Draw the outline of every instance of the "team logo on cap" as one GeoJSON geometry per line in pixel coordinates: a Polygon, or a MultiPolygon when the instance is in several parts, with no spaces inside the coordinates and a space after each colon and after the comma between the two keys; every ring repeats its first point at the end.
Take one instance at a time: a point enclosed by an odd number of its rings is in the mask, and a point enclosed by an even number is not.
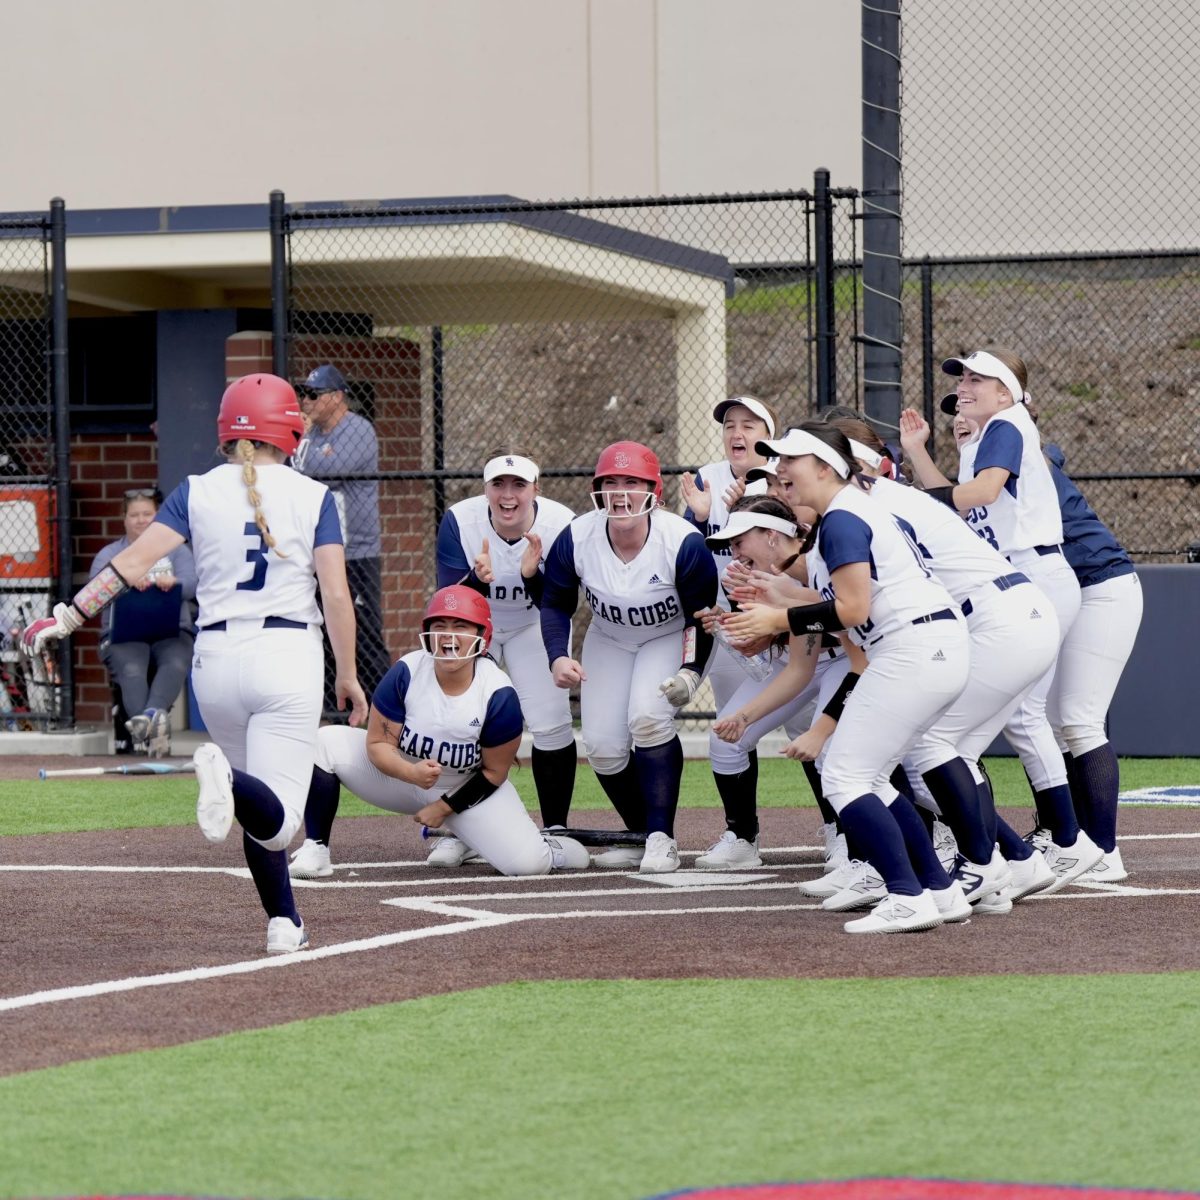
{"type": "Polygon", "coordinates": [[[453,610],[457,609],[459,605],[458,597],[452,594],[446,596],[443,601],[443,605],[446,609],[453,610]]]}
{"type": "Polygon", "coordinates": [[[632,461],[629,455],[622,451],[615,454],[614,459],[614,465],[618,468],[626,469],[632,465],[632,461]]]}
{"type": "Polygon", "coordinates": [[[510,455],[510,457],[506,457],[505,461],[506,465],[511,467],[515,465],[514,460],[510,455]]]}
{"type": "Polygon", "coordinates": [[[251,426],[251,419],[246,415],[242,415],[238,415],[235,419],[235,425],[242,426],[251,426]]]}

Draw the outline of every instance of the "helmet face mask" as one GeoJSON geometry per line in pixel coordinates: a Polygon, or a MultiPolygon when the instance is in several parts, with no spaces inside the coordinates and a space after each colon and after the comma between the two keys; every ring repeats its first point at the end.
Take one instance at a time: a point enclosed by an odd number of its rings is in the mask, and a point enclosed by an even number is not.
{"type": "Polygon", "coordinates": [[[242,440],[272,445],[289,457],[294,453],[306,429],[294,388],[286,380],[270,374],[258,373],[239,378],[227,387],[222,398],[218,416],[218,440],[221,445],[242,440]]]}
{"type": "Polygon", "coordinates": [[[626,441],[611,444],[601,451],[595,468],[591,495],[595,509],[606,514],[609,519],[647,515],[661,500],[663,487],[659,460],[653,450],[641,443],[626,441]],[[603,481],[607,478],[642,481],[648,486],[644,488],[603,488],[603,481]],[[622,503],[626,506],[614,512],[613,503],[622,503]]]}
{"type": "Polygon", "coordinates": [[[440,589],[431,599],[423,616],[420,641],[423,650],[439,661],[454,661],[474,658],[486,654],[493,632],[490,608],[487,598],[471,588],[460,584],[440,589]],[[469,627],[431,629],[432,625],[438,620],[465,623],[469,627]]]}

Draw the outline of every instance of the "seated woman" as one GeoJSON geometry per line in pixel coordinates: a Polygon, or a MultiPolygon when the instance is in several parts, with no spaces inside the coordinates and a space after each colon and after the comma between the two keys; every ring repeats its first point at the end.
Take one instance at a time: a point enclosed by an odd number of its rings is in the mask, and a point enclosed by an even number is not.
{"type": "MultiPolygon", "coordinates": [[[[191,663],[194,633],[193,604],[198,580],[191,548],[184,543],[154,564],[149,572],[102,613],[100,655],[120,693],[122,706],[129,719],[125,722],[135,750],[160,758],[170,752],[170,711],[182,689],[191,663]]],[[[92,561],[89,577],[93,578],[119,553],[129,547],[154,520],[163,496],[156,488],[127,489],[123,498],[124,536],[102,548],[92,561]]]]}
{"type": "Polygon", "coordinates": [[[365,802],[390,811],[410,814],[416,823],[433,829],[443,827],[504,875],[541,875],[555,868],[584,868],[591,864],[587,850],[572,838],[538,830],[508,777],[519,748],[523,723],[520,705],[511,681],[487,654],[493,630],[488,599],[463,584],[436,591],[426,608],[420,638],[422,647],[399,658],[374,692],[366,731],[332,724],[321,729],[305,815],[305,841],[292,857],[289,871],[293,878],[323,878],[333,874],[328,842],[343,784],[365,802]]]}

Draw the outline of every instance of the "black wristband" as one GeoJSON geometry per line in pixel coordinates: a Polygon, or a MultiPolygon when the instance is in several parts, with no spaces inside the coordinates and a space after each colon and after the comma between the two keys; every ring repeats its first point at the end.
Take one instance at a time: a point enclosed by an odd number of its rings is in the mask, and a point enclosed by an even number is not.
{"type": "Polygon", "coordinates": [[[857,684],[861,676],[851,670],[844,678],[822,711],[824,715],[831,717],[835,722],[840,720],[848,697],[857,684]]]}
{"type": "Polygon", "coordinates": [[[493,794],[499,785],[491,782],[480,769],[472,773],[455,791],[444,794],[441,798],[456,814],[460,814],[493,794]]]}
{"type": "Polygon", "coordinates": [[[845,626],[838,616],[834,599],[813,604],[791,607],[787,611],[788,622],[791,632],[797,636],[808,633],[818,633],[843,630],[845,626]]]}
{"type": "Polygon", "coordinates": [[[953,498],[953,494],[955,485],[947,485],[926,489],[926,494],[935,499],[945,504],[952,509],[956,509],[953,498]]]}

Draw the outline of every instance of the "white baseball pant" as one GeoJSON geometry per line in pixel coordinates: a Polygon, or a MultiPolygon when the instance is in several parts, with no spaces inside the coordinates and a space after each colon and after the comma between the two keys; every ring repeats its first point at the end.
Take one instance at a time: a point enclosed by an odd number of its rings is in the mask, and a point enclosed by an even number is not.
{"type": "Polygon", "coordinates": [[[494,658],[500,659],[517,693],[525,723],[530,732],[534,746],[540,750],[558,750],[574,743],[574,735],[568,690],[556,687],[546,661],[545,648],[538,623],[520,629],[494,635],[490,649],[494,658]]]}

